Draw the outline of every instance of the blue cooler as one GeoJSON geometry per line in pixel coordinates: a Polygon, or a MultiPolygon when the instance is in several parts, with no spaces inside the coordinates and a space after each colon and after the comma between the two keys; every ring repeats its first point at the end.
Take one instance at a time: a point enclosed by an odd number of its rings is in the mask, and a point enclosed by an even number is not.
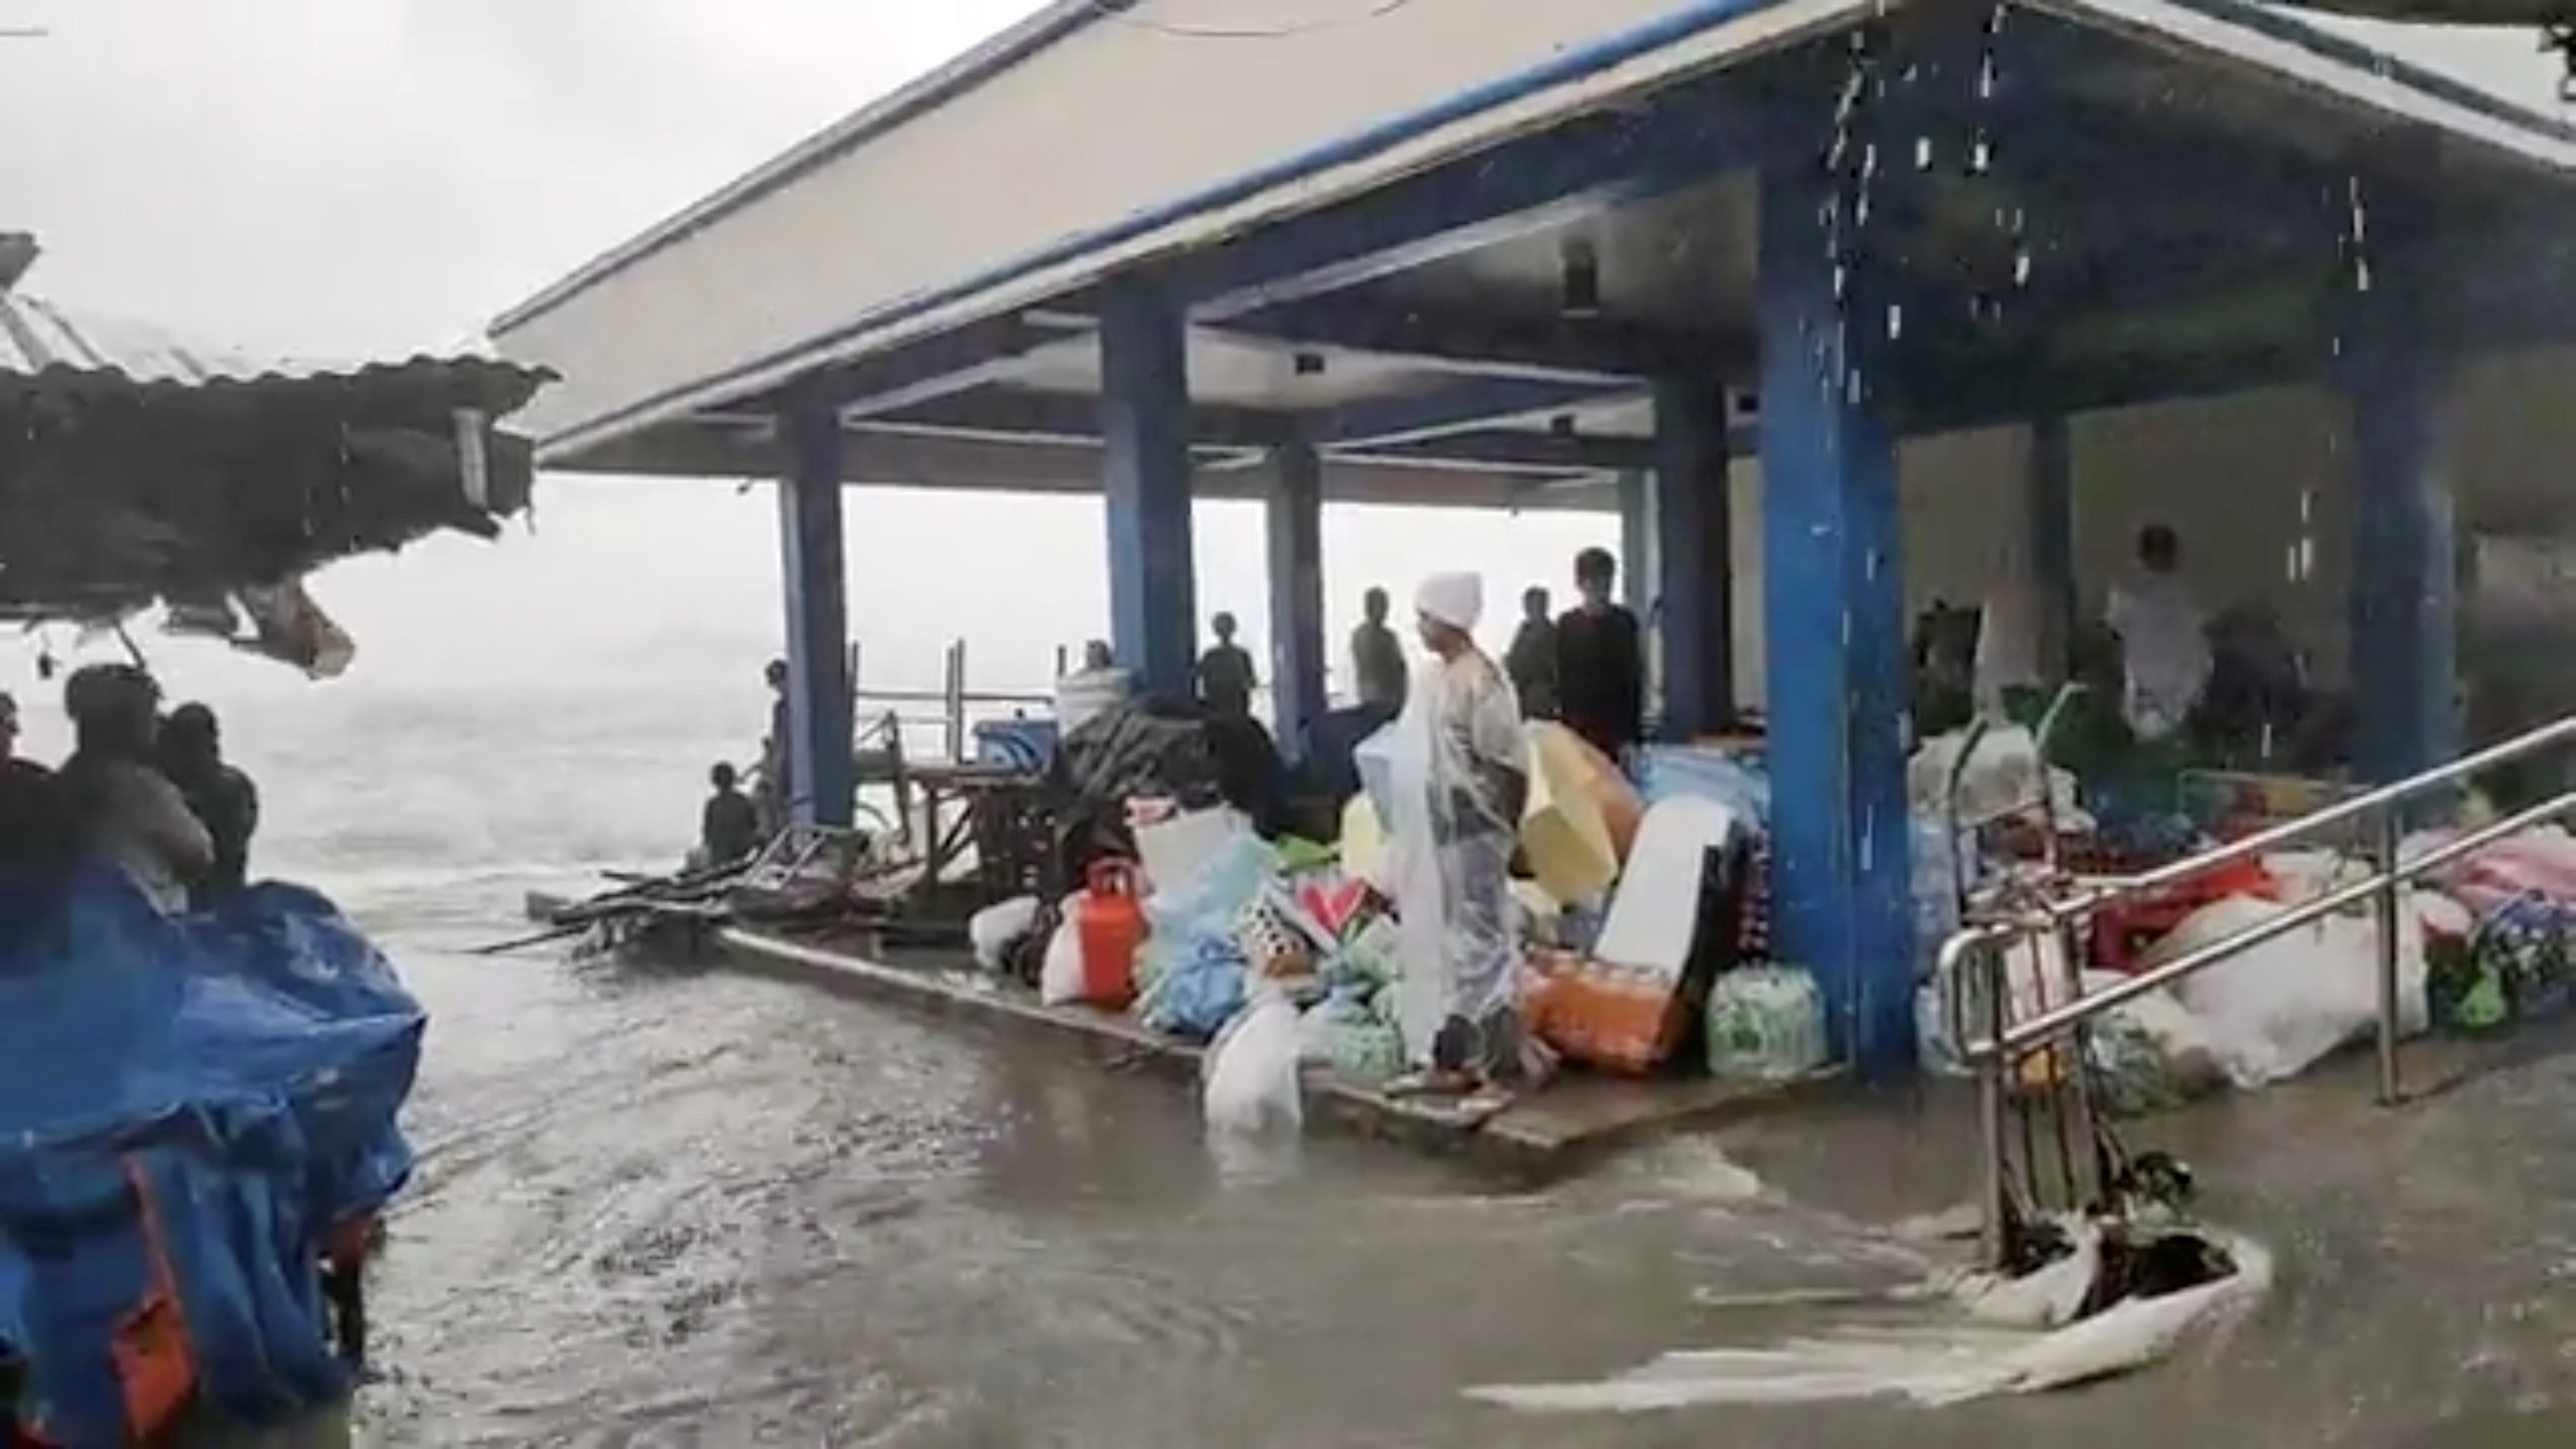
{"type": "Polygon", "coordinates": [[[1051,719],[1013,718],[978,722],[973,730],[976,764],[1006,768],[1033,775],[1044,774],[1052,765],[1059,743],[1058,723],[1051,719]]]}

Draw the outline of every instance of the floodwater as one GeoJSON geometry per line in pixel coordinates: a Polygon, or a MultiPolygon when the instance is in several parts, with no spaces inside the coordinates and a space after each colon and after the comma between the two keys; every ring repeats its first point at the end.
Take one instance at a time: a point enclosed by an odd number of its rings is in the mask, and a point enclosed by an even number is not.
{"type": "Polygon", "coordinates": [[[1513,1193],[1390,1147],[1313,1137],[1296,1160],[1250,1175],[1216,1170],[1185,1091],[1037,1044],[764,980],[452,955],[503,927],[467,908],[397,895],[367,905],[436,1014],[429,1070],[411,1120],[425,1159],[378,1282],[384,1381],[364,1396],[361,1441],[388,1444],[1274,1445],[1983,1446],[2071,1435],[2096,1445],[2565,1445],[2576,1400],[2576,1154],[2561,1145],[2576,1057],[2529,1061],[2391,1115],[2368,1106],[2362,1076],[2347,1071],[2157,1128],[2198,1167],[2214,1213],[2278,1248],[2283,1284],[2253,1323],[2144,1376],[2079,1392],[1934,1410],[1887,1404],[1540,1419],[1466,1402],[1473,1383],[1596,1378],[1674,1349],[1758,1342],[1807,1325],[1800,1314],[1703,1308],[1695,1296],[1900,1282],[1915,1272],[1880,1226],[1960,1200],[1964,1104],[1939,1096],[1828,1110],[1653,1149],[1543,1193],[1513,1193]]]}
{"type": "MultiPolygon", "coordinates": [[[[427,1057],[408,1121],[424,1158],[375,1281],[379,1382],[362,1396],[358,1439],[368,1445],[1301,1446],[1946,1449],[2063,1441],[2100,1449],[2570,1445],[2576,1394],[2567,1276],[2576,1262],[2576,1057],[2533,1061],[2393,1115],[2369,1107],[2360,1077],[2290,1087],[2157,1130],[2196,1164],[2214,1213],[2277,1249],[2281,1285],[2245,1330],[2141,1377],[2076,1393],[1931,1410],[1884,1404],[1566,1419],[1521,1417],[1465,1399],[1473,1384],[1596,1379],[1676,1350],[1759,1342],[1815,1324],[1815,1314],[1720,1312],[1695,1297],[1913,1278],[1881,1228],[1967,1197],[1965,1108],[1952,1100],[1802,1116],[1641,1153],[1541,1194],[1514,1194],[1391,1148],[1315,1136],[1298,1162],[1264,1174],[1217,1171],[1186,1091],[1047,1049],[792,986],[712,974],[637,974],[462,951],[515,933],[522,891],[580,887],[584,869],[664,858],[692,822],[701,764],[756,737],[775,593],[754,576],[675,602],[631,562],[698,539],[718,558],[765,557],[773,521],[766,499],[620,483],[549,492],[549,532],[486,551],[442,545],[323,581],[364,651],[350,678],[314,688],[265,667],[154,645],[177,694],[214,700],[267,800],[263,868],[322,885],[379,936],[433,1012],[427,1057]]],[[[61,746],[33,671],[13,677],[40,754],[61,746]]]]}

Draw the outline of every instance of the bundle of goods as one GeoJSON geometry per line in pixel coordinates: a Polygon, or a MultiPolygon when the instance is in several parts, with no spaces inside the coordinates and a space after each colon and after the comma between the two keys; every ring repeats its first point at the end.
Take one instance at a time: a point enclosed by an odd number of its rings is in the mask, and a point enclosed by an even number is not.
{"type": "Polygon", "coordinates": [[[1706,1013],[1708,1064],[1712,1075],[1728,1080],[1787,1081],[1810,1076],[1829,1062],[1824,1001],[1814,978],[1806,971],[1781,967],[1750,967],[1721,976],[1709,994],[1706,1013]]]}
{"type": "Polygon", "coordinates": [[[1107,708],[1064,735],[1055,754],[1049,780],[1061,880],[1082,881],[1092,861],[1104,857],[1137,858],[1137,845],[1128,821],[1127,801],[1136,796],[1168,798],[1189,809],[1222,802],[1224,774],[1213,739],[1195,713],[1161,710],[1145,702],[1107,708]]]}
{"type": "MultiPolygon", "coordinates": [[[[356,1318],[332,1321],[356,1302],[326,1294],[324,1261],[366,1241],[375,1216],[407,1179],[413,1157],[395,1121],[416,1071],[425,1017],[380,954],[322,898],[285,885],[261,884],[212,913],[165,919],[114,869],[86,871],[51,901],[53,928],[9,936],[0,959],[0,1053],[9,1075],[0,1111],[0,1358],[16,1362],[19,1424],[48,1444],[162,1443],[182,1415],[242,1428],[277,1423],[341,1401],[350,1388],[356,1318]]],[[[20,881],[0,881],[0,923],[22,915],[33,899],[20,881]]]]}
{"type": "Polygon", "coordinates": [[[1680,1053],[1714,981],[1736,965],[1750,861],[1745,822],[1729,808],[1705,797],[1678,796],[1647,809],[1589,956],[1544,952],[1534,958],[1523,1000],[1534,1034],[1570,1060],[1615,1073],[1642,1074],[1662,1068],[1680,1053]]]}
{"type": "MultiPolygon", "coordinates": [[[[2469,920],[2462,930],[2431,938],[2433,1016],[2447,1028],[2475,1034],[2563,1012],[2576,985],[2576,841],[2558,826],[2522,831],[2468,857],[2443,875],[2441,884],[2460,904],[2469,920]]],[[[2440,836],[2407,845],[2409,854],[2438,842],[2440,836]]]]}
{"type": "Polygon", "coordinates": [[[2165,938],[2197,912],[2221,901],[2237,897],[2276,902],[2284,897],[2283,885],[2259,860],[2247,859],[2229,863],[2178,883],[2124,899],[2093,914],[2090,925],[2089,954],[2092,963],[2105,971],[2126,974],[2137,970],[2141,954],[2165,938]]]}

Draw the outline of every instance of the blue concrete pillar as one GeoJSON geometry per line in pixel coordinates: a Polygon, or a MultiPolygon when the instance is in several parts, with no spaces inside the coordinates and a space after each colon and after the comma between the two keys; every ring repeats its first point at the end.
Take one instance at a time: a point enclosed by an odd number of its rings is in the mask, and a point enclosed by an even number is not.
{"type": "Polygon", "coordinates": [[[1102,434],[1113,650],[1146,693],[1185,698],[1192,692],[1196,634],[1191,495],[1192,475],[1185,314],[1174,298],[1148,280],[1136,279],[1107,288],[1101,303],[1102,434]]]}
{"type": "Polygon", "coordinates": [[[1662,665],[1662,736],[1683,742],[1723,729],[1733,718],[1731,558],[1726,392],[1712,377],[1659,379],[1654,388],[1657,473],[1654,533],[1662,665]]]}
{"type": "Polygon", "coordinates": [[[1653,550],[1656,527],[1654,473],[1640,470],[1619,473],[1615,484],[1620,523],[1621,602],[1642,620],[1648,620],[1655,610],[1660,564],[1653,550]]]}
{"type": "Polygon", "coordinates": [[[2028,545],[2029,581],[2043,602],[2042,665],[2052,683],[2062,683],[2069,677],[2072,647],[2079,621],[2080,603],[2074,561],[2073,472],[2069,421],[2063,414],[2049,414],[2031,422],[2028,461],[2028,545]]]}
{"type": "Polygon", "coordinates": [[[2354,546],[2349,613],[2351,675],[2356,706],[2355,767],[2361,779],[2385,784],[2454,758],[2461,750],[2462,714],[2458,660],[2458,595],[2451,453],[2454,366],[2448,351],[2427,332],[2441,272],[2420,251],[2378,266],[2378,286],[2351,299],[2349,336],[2336,378],[2352,414],[2350,446],[2354,546]]]}
{"type": "Polygon", "coordinates": [[[790,729],[786,743],[791,787],[788,816],[793,823],[845,828],[853,823],[855,786],[853,697],[848,670],[849,638],[842,499],[843,433],[836,408],[811,398],[791,398],[779,421],[786,466],[779,485],[790,729]]]}
{"type": "Polygon", "coordinates": [[[1312,444],[1300,441],[1277,449],[1273,459],[1276,475],[1267,499],[1266,533],[1270,599],[1274,725],[1279,743],[1289,760],[1303,759],[1306,728],[1326,709],[1326,649],[1321,555],[1322,471],[1320,455],[1312,444]]]}
{"type": "Polygon", "coordinates": [[[1780,960],[1812,970],[1824,993],[1836,1053],[1863,1074],[1877,1076],[1911,1068],[1915,961],[1904,743],[1909,699],[1901,525],[1893,438],[1876,411],[1870,361],[1889,329],[1884,309],[1872,310],[1865,266],[1855,267],[1848,302],[1838,299],[1838,261],[1820,217],[1826,201],[1813,174],[1792,170],[1765,176],[1759,218],[1760,413],[1775,948],[1780,960]]]}

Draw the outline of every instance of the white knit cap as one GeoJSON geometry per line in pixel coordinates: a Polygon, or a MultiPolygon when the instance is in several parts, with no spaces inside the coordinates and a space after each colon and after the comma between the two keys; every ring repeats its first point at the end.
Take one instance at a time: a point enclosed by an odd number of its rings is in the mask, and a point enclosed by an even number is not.
{"type": "Polygon", "coordinates": [[[1453,572],[1432,575],[1421,582],[1415,597],[1415,607],[1419,614],[1463,631],[1472,631],[1480,621],[1483,601],[1481,576],[1475,573],[1453,572]]]}

